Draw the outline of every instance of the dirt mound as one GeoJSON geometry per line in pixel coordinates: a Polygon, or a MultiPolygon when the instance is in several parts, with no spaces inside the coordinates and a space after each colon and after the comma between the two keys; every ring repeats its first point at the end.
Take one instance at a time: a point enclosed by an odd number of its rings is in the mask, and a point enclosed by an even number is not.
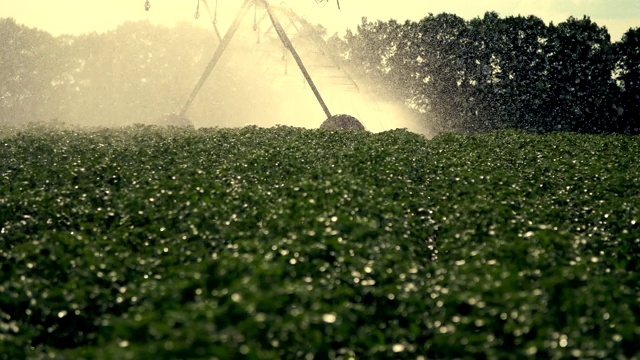
{"type": "Polygon", "coordinates": [[[325,120],[320,126],[321,129],[335,129],[358,130],[366,130],[365,128],[359,120],[352,116],[344,114],[338,114],[330,117],[325,120]]]}

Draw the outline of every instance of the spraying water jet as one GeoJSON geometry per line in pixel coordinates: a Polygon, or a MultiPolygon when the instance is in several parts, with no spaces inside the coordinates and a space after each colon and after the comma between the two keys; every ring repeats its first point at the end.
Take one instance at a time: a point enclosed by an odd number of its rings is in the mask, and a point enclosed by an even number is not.
{"type": "MultiPolygon", "coordinates": [[[[212,19],[212,23],[220,42],[213,55],[193,89],[189,97],[179,113],[175,114],[175,118],[186,119],[186,114],[208,78],[222,56],[252,5],[254,8],[254,32],[256,29],[256,14],[258,6],[264,8],[274,30],[285,49],[288,50],[295,61],[309,87],[312,91],[316,100],[321,107],[326,117],[322,127],[341,128],[351,128],[364,129],[362,123],[353,116],[342,114],[333,116],[321,94],[297,51],[275,13],[274,8],[278,10],[291,21],[295,17],[291,10],[271,6],[267,0],[245,0],[236,15],[232,23],[223,38],[220,38],[216,24],[216,20],[211,14],[206,0],[202,0],[207,8],[212,19]]],[[[196,14],[199,11],[199,0],[196,14]]]]}

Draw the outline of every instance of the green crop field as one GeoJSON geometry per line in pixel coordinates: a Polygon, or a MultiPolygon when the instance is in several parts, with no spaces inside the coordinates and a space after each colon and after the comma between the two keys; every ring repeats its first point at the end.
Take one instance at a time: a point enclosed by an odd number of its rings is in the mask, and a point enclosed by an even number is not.
{"type": "Polygon", "coordinates": [[[618,359],[640,357],[640,137],[580,135],[563,133],[539,135],[508,131],[476,135],[442,134],[430,140],[400,129],[372,135],[368,132],[313,130],[287,127],[227,129],[168,129],[138,125],[119,129],[15,131],[0,138],[0,359],[113,359],[186,358],[217,359],[291,359],[576,358],[618,359]]]}

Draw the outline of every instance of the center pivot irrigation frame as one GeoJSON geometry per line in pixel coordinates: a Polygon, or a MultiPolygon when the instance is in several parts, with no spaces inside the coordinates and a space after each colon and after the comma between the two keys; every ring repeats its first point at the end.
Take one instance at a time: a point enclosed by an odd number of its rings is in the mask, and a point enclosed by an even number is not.
{"type": "MultiPolygon", "coordinates": [[[[224,36],[221,38],[216,24],[217,10],[217,2],[216,5],[216,16],[212,17],[213,24],[217,37],[220,42],[211,59],[205,68],[203,73],[197,82],[188,99],[177,116],[184,118],[194,100],[215,67],[252,5],[256,7],[261,4],[265,9],[273,26],[273,27],[284,47],[288,49],[298,66],[326,116],[331,119],[331,113],[320,93],[283,27],[276,16],[272,7],[267,0],[244,0],[242,5],[224,36]]],[[[206,1],[207,0],[199,0],[195,17],[199,18],[199,2],[203,1],[211,17],[211,11],[206,1]]],[[[149,10],[150,7],[149,0],[145,1],[145,10],[149,10]]]]}

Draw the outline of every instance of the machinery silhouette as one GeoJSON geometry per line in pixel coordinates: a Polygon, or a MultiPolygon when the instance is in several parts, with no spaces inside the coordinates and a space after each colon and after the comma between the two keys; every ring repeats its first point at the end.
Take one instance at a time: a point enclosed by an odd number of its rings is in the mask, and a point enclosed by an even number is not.
{"type": "MultiPolygon", "coordinates": [[[[257,28],[257,14],[258,8],[265,13],[262,19],[268,18],[271,24],[270,28],[276,33],[282,44],[289,52],[295,61],[309,87],[312,91],[318,103],[326,116],[326,120],[321,124],[320,128],[333,129],[349,129],[366,130],[359,120],[352,116],[343,114],[333,116],[301,58],[282,25],[276,13],[281,15],[289,21],[289,25],[293,25],[300,32],[299,26],[307,28],[311,27],[308,22],[289,9],[279,6],[271,6],[267,0],[244,0],[233,21],[225,34],[221,36],[217,26],[217,0],[213,12],[206,0],[198,0],[194,18],[200,18],[200,3],[203,3],[210,17],[217,38],[220,43],[193,89],[188,99],[178,114],[172,114],[167,118],[180,119],[179,124],[191,124],[186,116],[187,112],[234,36],[240,25],[253,5],[254,11],[254,32],[257,28]]],[[[325,42],[316,35],[314,42],[321,48],[325,42]]],[[[357,83],[346,73],[344,74],[357,90],[357,83]]],[[[146,0],[144,6],[147,12],[151,7],[150,0],[146,0]]],[[[319,4],[330,0],[314,0],[319,4]]],[[[337,59],[333,58],[335,65],[340,69],[337,59]]],[[[329,53],[328,48],[322,53],[329,53]]],[[[314,31],[308,31],[310,35],[314,31]]],[[[341,7],[338,0],[337,5],[341,7]]]]}

